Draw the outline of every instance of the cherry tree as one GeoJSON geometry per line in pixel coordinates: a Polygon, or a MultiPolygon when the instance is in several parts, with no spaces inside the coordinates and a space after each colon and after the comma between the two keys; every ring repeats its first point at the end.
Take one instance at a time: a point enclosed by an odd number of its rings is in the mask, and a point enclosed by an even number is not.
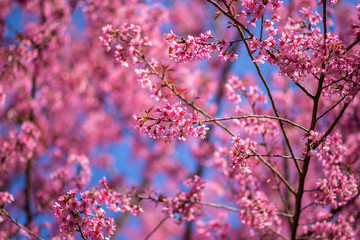
{"type": "Polygon", "coordinates": [[[299,0],[190,0],[152,1],[130,0],[0,0],[0,140],[0,239],[55,239],[360,239],[360,170],[360,104],[358,94],[360,87],[360,4],[354,2],[299,0]],[[79,28],[79,16],[84,20],[85,26],[79,28]]]}

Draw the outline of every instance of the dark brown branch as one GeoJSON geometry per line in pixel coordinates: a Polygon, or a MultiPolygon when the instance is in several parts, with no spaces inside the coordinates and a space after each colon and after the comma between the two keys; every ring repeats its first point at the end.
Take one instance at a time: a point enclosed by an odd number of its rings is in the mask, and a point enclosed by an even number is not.
{"type": "MultiPolygon", "coordinates": [[[[301,206],[305,183],[305,179],[307,174],[310,161],[310,156],[311,155],[307,154],[304,160],[304,164],[301,172],[299,176],[299,183],[297,192],[296,196],[294,216],[293,220],[293,224],[291,230],[291,240],[295,240],[301,212],[301,206]]],[[[317,122],[317,115],[319,102],[321,94],[323,87],[323,83],[325,78],[325,74],[321,73],[316,93],[314,98],[311,124],[310,126],[310,130],[314,130],[317,122]]],[[[324,40],[323,44],[325,45],[327,36],[327,25],[326,20],[327,22],[326,13],[326,0],[322,0],[323,6],[323,36],[324,40]]],[[[322,66],[323,70],[325,67],[325,63],[323,63],[322,66]]],[[[326,56],[326,48],[323,54],[326,56]]],[[[310,148],[306,151],[309,152],[310,148]]],[[[308,146],[310,143],[308,141],[308,146]]]]}
{"type": "Polygon", "coordinates": [[[297,82],[295,82],[295,85],[299,87],[304,93],[312,99],[314,98],[314,95],[309,92],[303,85],[297,82]]]}
{"type": "Polygon", "coordinates": [[[344,54],[351,50],[354,46],[360,42],[360,37],[359,35],[358,39],[357,39],[351,44],[347,47],[344,53],[344,54]]]}

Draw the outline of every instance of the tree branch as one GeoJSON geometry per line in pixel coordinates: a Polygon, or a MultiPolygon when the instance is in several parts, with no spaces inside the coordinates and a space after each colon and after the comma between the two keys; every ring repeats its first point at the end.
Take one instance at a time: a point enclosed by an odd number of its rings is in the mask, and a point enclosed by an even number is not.
{"type": "Polygon", "coordinates": [[[307,132],[309,131],[309,130],[287,119],[282,118],[273,116],[263,115],[245,115],[247,116],[232,117],[220,118],[208,119],[200,121],[200,123],[207,122],[214,122],[230,120],[234,120],[250,118],[260,118],[273,119],[285,122],[290,124],[307,132]]]}
{"type": "MultiPolygon", "coordinates": [[[[304,163],[302,171],[299,177],[299,181],[298,190],[296,195],[295,208],[292,228],[291,229],[291,240],[295,240],[301,212],[301,206],[305,183],[305,179],[307,174],[310,161],[310,155],[306,153],[306,157],[304,159],[304,163]]],[[[315,96],[313,100],[313,106],[312,117],[310,126],[310,130],[314,130],[317,122],[317,116],[319,101],[321,95],[323,84],[325,77],[324,71],[320,76],[318,85],[317,90],[315,96]]],[[[326,0],[322,0],[323,8],[323,36],[324,40],[323,43],[325,46],[327,36],[326,9],[326,0]]],[[[322,64],[322,69],[325,69],[325,63],[322,64]]],[[[326,56],[326,47],[323,55],[326,56]]],[[[308,141],[308,146],[310,146],[310,141],[308,141]]],[[[309,152],[310,148],[306,151],[309,152]]]]}
{"type": "MultiPolygon", "coordinates": [[[[212,0],[205,0],[208,2],[213,5],[221,12],[235,23],[242,28],[245,32],[249,34],[250,37],[254,37],[254,36],[251,31],[247,28],[234,17],[230,13],[225,10],[217,3],[212,0]]],[[[243,39],[245,39],[244,36],[243,39]]]]}
{"type": "Polygon", "coordinates": [[[354,46],[360,42],[360,35],[356,40],[347,47],[344,53],[344,54],[351,50],[354,46]]]}
{"type": "MultiPolygon", "coordinates": [[[[210,119],[213,119],[213,117],[211,116],[203,110],[192,103],[190,102],[178,93],[173,86],[171,86],[167,81],[163,81],[165,80],[164,77],[159,74],[149,62],[148,62],[143,54],[137,53],[139,57],[141,57],[145,63],[153,72],[153,74],[154,74],[160,78],[164,83],[164,87],[165,86],[169,89],[181,100],[186,104],[191,107],[195,110],[199,112],[203,115],[210,119]]],[[[232,136],[234,137],[236,135],[233,133],[226,127],[222,124],[218,122],[213,122],[217,125],[222,128],[232,136]]]]}
{"type": "Polygon", "coordinates": [[[289,191],[295,195],[297,195],[296,194],[290,183],[282,176],[280,172],[276,169],[268,162],[263,158],[256,153],[253,149],[249,147],[249,150],[255,154],[255,156],[267,166],[268,166],[270,170],[278,176],[281,181],[285,184],[289,191]]]}
{"type": "Polygon", "coordinates": [[[146,236],[144,240],[148,240],[151,236],[151,235],[157,231],[160,227],[169,217],[164,217],[166,218],[163,218],[157,226],[146,236]]]}
{"type": "MultiPolygon", "coordinates": [[[[270,99],[272,107],[274,112],[277,117],[281,117],[280,116],[275,105],[275,103],[271,93],[271,91],[257,63],[254,62],[254,58],[251,53],[249,46],[245,40],[244,42],[245,46],[247,50],[248,54],[252,61],[257,71],[258,75],[263,83],[266,89],[268,95],[270,99]]],[[[301,169],[300,169],[299,165],[295,159],[295,155],[292,148],[288,137],[283,126],[282,121],[279,120],[279,124],[285,140],[287,146],[290,152],[290,153],[294,160],[295,165],[299,173],[301,173],[301,169]]],[[[245,37],[242,31],[239,26],[238,22],[235,22],[231,14],[231,10],[229,6],[225,4],[228,10],[230,17],[228,17],[234,21],[234,23],[238,24],[236,27],[242,39],[246,38],[245,37]]]]}
{"type": "Polygon", "coordinates": [[[314,95],[307,90],[303,85],[298,82],[295,82],[294,80],[295,85],[299,87],[304,93],[312,99],[314,98],[314,95]]]}
{"type": "Polygon", "coordinates": [[[40,240],[45,240],[37,234],[33,232],[29,229],[16,221],[16,220],[12,218],[10,214],[3,208],[0,208],[0,215],[4,215],[5,216],[13,223],[21,229],[28,233],[30,235],[40,240]]]}
{"type": "Polygon", "coordinates": [[[318,117],[317,116],[317,120],[321,119],[321,118],[333,109],[344,100],[346,96],[344,96],[343,98],[342,96],[342,100],[341,98],[337,103],[327,110],[322,114],[318,117]]]}

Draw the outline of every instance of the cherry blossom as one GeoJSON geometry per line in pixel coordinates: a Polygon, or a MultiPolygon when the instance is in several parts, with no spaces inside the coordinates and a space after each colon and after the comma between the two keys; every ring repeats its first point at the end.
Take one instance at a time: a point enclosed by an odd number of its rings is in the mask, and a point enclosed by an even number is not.
{"type": "Polygon", "coordinates": [[[360,90],[360,7],[358,3],[340,1],[218,0],[169,1],[111,0],[1,0],[0,8],[0,239],[295,239],[359,239],[360,209],[359,187],[360,175],[360,103],[358,94],[360,90]]]}

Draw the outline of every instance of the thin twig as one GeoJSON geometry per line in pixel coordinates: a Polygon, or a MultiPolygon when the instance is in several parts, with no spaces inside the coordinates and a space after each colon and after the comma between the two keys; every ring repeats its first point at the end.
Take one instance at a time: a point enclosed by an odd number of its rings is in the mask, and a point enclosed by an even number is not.
{"type": "Polygon", "coordinates": [[[287,119],[279,117],[264,115],[245,115],[247,116],[232,117],[220,118],[208,119],[200,121],[200,123],[207,122],[214,122],[221,121],[241,119],[252,118],[262,118],[273,119],[285,122],[290,124],[307,132],[309,131],[309,130],[287,119]]]}
{"type": "MultiPolygon", "coordinates": [[[[247,28],[234,17],[228,12],[225,10],[217,3],[212,0],[208,0],[206,1],[213,5],[226,16],[229,18],[235,23],[242,28],[245,32],[249,34],[250,37],[254,37],[254,36],[251,31],[247,28]]],[[[243,39],[245,39],[244,37],[243,39]]]]}
{"type": "Polygon", "coordinates": [[[246,39],[241,39],[230,41],[229,40],[230,45],[232,43],[241,42],[252,39],[250,38],[244,38],[246,39]]]}
{"type": "Polygon", "coordinates": [[[78,226],[78,230],[80,233],[81,237],[85,240],[87,239],[84,234],[81,228],[81,227],[78,226]]]}
{"type": "Polygon", "coordinates": [[[169,217],[164,217],[166,218],[163,218],[157,226],[146,236],[144,240],[148,240],[151,236],[151,235],[157,231],[160,227],[169,217]]]}
{"type": "Polygon", "coordinates": [[[307,90],[303,85],[298,82],[295,82],[294,80],[295,85],[299,87],[304,93],[312,99],[314,98],[314,95],[307,90]]]}
{"type": "Polygon", "coordinates": [[[4,208],[0,209],[0,213],[1,215],[5,215],[10,221],[16,225],[21,229],[25,231],[32,236],[40,240],[45,240],[37,234],[33,232],[29,229],[16,221],[16,220],[12,218],[10,214],[4,209],[2,209],[4,208]]]}
{"type": "MultiPolygon", "coordinates": [[[[216,208],[218,208],[227,210],[236,212],[240,212],[240,209],[239,209],[232,207],[215,203],[211,203],[199,201],[180,200],[179,200],[180,202],[197,204],[211,207],[216,208]]],[[[164,202],[165,197],[160,198],[156,198],[135,193],[135,195],[134,196],[140,199],[151,200],[155,202],[164,202]]]]}
{"type": "Polygon", "coordinates": [[[240,209],[235,208],[228,206],[214,203],[202,202],[193,202],[191,203],[195,203],[197,204],[211,207],[215,208],[219,208],[235,212],[240,212],[240,209]]]}
{"type": "MultiPolygon", "coordinates": [[[[248,54],[252,61],[256,69],[258,74],[266,89],[268,95],[270,99],[272,107],[274,112],[277,117],[280,117],[279,113],[276,108],[274,100],[272,96],[271,91],[259,67],[257,63],[255,61],[254,63],[254,58],[251,53],[249,46],[245,40],[244,43],[247,50],[248,54]]],[[[301,171],[300,167],[298,163],[295,159],[295,155],[290,143],[290,141],[286,134],[285,129],[282,123],[283,122],[279,120],[279,124],[285,140],[287,146],[290,152],[290,153],[294,160],[295,165],[299,173],[301,173],[301,171]]],[[[235,23],[236,18],[235,20],[230,13],[231,13],[231,11],[230,7],[226,4],[225,4],[229,12],[230,17],[234,22],[234,23],[238,24],[236,27],[241,37],[242,38],[246,38],[245,37],[240,24],[239,25],[237,20],[235,23]]],[[[208,0],[208,1],[212,2],[209,0],[208,0]]]]}
{"type": "MultiPolygon", "coordinates": [[[[276,157],[286,159],[293,159],[292,156],[288,156],[273,154],[258,154],[258,156],[265,157],[276,157]]],[[[301,161],[302,161],[304,160],[300,158],[296,158],[296,160],[301,161]]],[[[255,155],[249,154],[248,156],[257,156],[255,155]]]]}
{"type": "Polygon", "coordinates": [[[256,153],[253,149],[249,147],[249,150],[254,153],[256,157],[260,160],[267,166],[268,166],[271,171],[277,175],[280,179],[286,186],[289,190],[289,191],[295,195],[297,195],[296,194],[290,183],[282,176],[280,172],[276,169],[268,162],[263,158],[256,153]]]}
{"type": "Polygon", "coordinates": [[[276,212],[276,215],[279,215],[291,218],[294,216],[291,214],[286,213],[282,212],[276,212]]]}
{"type": "Polygon", "coordinates": [[[288,238],[279,232],[275,230],[275,229],[270,226],[266,226],[267,230],[268,229],[276,235],[281,238],[285,240],[288,240],[288,238]]]}
{"type": "Polygon", "coordinates": [[[301,212],[307,208],[315,204],[315,202],[313,202],[309,204],[300,209],[301,212]]]}
{"type": "Polygon", "coordinates": [[[343,98],[337,102],[337,103],[327,110],[322,114],[318,117],[317,116],[317,120],[321,119],[322,117],[332,110],[345,99],[346,96],[343,96],[345,97],[341,97],[343,98]]]}
{"type": "MultiPolygon", "coordinates": [[[[331,133],[333,129],[341,118],[345,111],[349,105],[351,103],[345,103],[341,111],[337,117],[329,128],[325,133],[322,138],[323,139],[324,139],[331,133]]],[[[320,146],[321,141],[317,142],[313,147],[314,148],[316,148],[319,144],[320,146]]]]}
{"type": "Polygon", "coordinates": [[[351,44],[347,47],[344,53],[344,54],[351,50],[354,46],[360,42],[360,37],[357,38],[359,39],[357,39],[351,44]]]}
{"type": "MultiPolygon", "coordinates": [[[[141,57],[145,63],[153,72],[153,73],[161,79],[166,87],[172,91],[176,96],[186,104],[202,114],[203,115],[210,119],[213,119],[213,117],[200,108],[196,106],[192,103],[190,102],[177,92],[174,87],[169,84],[154,68],[146,59],[144,55],[139,53],[137,53],[139,57],[141,57]]],[[[213,122],[222,128],[232,136],[234,137],[236,135],[233,133],[226,127],[222,124],[218,122],[213,122]]]]}

